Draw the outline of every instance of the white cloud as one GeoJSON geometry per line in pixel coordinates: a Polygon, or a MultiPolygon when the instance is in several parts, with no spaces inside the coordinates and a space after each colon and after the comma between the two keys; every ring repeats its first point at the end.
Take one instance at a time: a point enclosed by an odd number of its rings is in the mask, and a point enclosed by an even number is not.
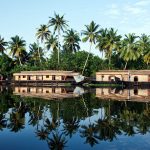
{"type": "Polygon", "coordinates": [[[148,6],[146,5],[150,4],[150,1],[148,0],[141,0],[136,3],[134,4],[137,6],[148,6]]]}
{"type": "Polygon", "coordinates": [[[134,6],[135,5],[130,6],[132,5],[127,5],[124,7],[124,11],[125,11],[130,14],[136,15],[141,14],[145,12],[146,12],[146,10],[142,8],[134,6]]]}
{"type": "Polygon", "coordinates": [[[105,7],[105,14],[108,21],[109,22],[105,22],[105,27],[107,23],[108,26],[113,26],[113,27],[118,29],[119,31],[120,32],[124,34],[131,33],[133,32],[139,35],[142,33],[150,34],[150,21],[149,16],[150,12],[149,8],[150,0],[136,0],[136,3],[134,2],[129,1],[128,3],[115,3],[107,5],[107,7],[105,7]]]}
{"type": "Polygon", "coordinates": [[[120,14],[120,10],[118,6],[119,5],[113,4],[106,10],[108,12],[106,14],[111,16],[112,17],[118,17],[120,14]]]}
{"type": "Polygon", "coordinates": [[[127,24],[129,21],[130,20],[126,17],[122,17],[121,21],[119,22],[122,24],[127,24]]]}

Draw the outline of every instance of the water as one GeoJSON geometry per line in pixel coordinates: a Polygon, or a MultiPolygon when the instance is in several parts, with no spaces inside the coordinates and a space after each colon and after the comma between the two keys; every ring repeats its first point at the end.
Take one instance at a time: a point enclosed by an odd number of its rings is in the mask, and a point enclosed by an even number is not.
{"type": "Polygon", "coordinates": [[[74,150],[101,150],[99,149],[114,150],[118,149],[121,150],[131,150],[135,149],[139,150],[144,149],[150,149],[150,89],[125,89],[107,88],[85,89],[78,87],[59,88],[27,87],[13,87],[12,89],[5,87],[1,87],[0,98],[0,149],[13,150],[28,150],[32,149],[41,150],[57,149],[74,150]]]}

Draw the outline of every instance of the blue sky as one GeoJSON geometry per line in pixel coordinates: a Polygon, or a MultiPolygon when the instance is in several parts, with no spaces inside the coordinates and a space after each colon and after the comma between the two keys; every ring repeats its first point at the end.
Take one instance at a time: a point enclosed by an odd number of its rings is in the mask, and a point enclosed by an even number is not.
{"type": "MultiPolygon", "coordinates": [[[[27,44],[32,43],[36,40],[35,37],[36,29],[42,24],[47,24],[50,16],[53,17],[54,11],[61,15],[65,14],[65,19],[69,21],[68,23],[70,27],[80,32],[84,29],[84,25],[89,24],[93,20],[103,28],[108,27],[113,27],[118,30],[118,33],[122,35],[133,32],[139,35],[142,33],[150,34],[150,15],[149,17],[150,11],[150,0],[91,0],[35,0],[0,0],[0,6],[1,4],[0,13],[0,35],[9,41],[12,36],[18,35],[22,37],[27,41],[27,44]]],[[[87,49],[89,44],[82,44],[81,47],[83,49],[87,49]]],[[[100,52],[99,52],[93,48],[93,53],[100,55],[100,52]]]]}

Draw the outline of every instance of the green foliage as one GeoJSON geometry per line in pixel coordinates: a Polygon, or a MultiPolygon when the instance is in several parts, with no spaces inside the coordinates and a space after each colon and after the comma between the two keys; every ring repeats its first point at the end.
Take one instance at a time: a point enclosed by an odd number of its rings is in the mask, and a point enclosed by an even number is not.
{"type": "Polygon", "coordinates": [[[49,30],[47,25],[40,25],[40,27],[37,32],[36,35],[36,36],[39,41],[40,38],[41,42],[42,44],[44,40],[47,40],[50,35],[51,32],[49,30]]]}
{"type": "Polygon", "coordinates": [[[66,51],[73,52],[77,52],[80,48],[79,41],[81,41],[78,33],[72,29],[71,30],[67,30],[65,33],[64,38],[64,47],[66,51]]]}
{"type": "Polygon", "coordinates": [[[81,38],[80,34],[72,28],[66,29],[68,27],[67,22],[64,18],[64,15],[60,16],[59,14],[54,13],[54,17],[50,17],[48,25],[41,25],[38,29],[36,35],[38,41],[29,45],[29,48],[26,47],[26,41],[21,38],[17,35],[13,37],[7,42],[0,35],[0,74],[6,76],[11,75],[15,72],[19,72],[24,70],[28,71],[33,70],[70,70],[82,73],[86,76],[95,76],[95,74],[98,70],[117,69],[150,69],[150,36],[143,34],[141,36],[137,36],[134,34],[129,34],[124,37],[118,34],[116,29],[110,28],[111,29],[103,28],[99,29],[99,25],[93,21],[88,25],[85,25],[85,30],[81,31],[83,36],[82,41],[80,40],[81,38]],[[88,41],[90,43],[89,52],[81,50],[80,42],[86,42],[88,41]],[[103,54],[101,58],[91,53],[94,47],[94,43],[97,49],[103,54]],[[54,31],[50,31],[52,25],[54,31]],[[11,54],[11,57],[8,56],[8,53],[11,54]],[[57,30],[57,36],[55,34],[57,30]],[[62,31],[62,34],[59,33],[62,31]],[[39,40],[41,41],[39,44],[39,40]]]}
{"type": "Polygon", "coordinates": [[[3,39],[0,35],[0,53],[3,54],[5,50],[5,48],[8,44],[9,43],[5,42],[4,37],[3,39]]]}
{"type": "Polygon", "coordinates": [[[0,54],[0,74],[4,75],[5,76],[9,75],[11,70],[13,67],[13,63],[12,59],[7,56],[6,54],[2,54],[1,56],[0,54]]]}

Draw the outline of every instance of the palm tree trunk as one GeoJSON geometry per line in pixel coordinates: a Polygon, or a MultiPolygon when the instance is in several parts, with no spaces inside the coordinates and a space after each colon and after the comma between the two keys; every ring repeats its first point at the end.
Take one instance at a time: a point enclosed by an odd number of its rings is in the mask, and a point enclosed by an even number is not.
{"type": "Polygon", "coordinates": [[[19,55],[19,61],[21,67],[22,65],[21,60],[19,55]]]}
{"type": "Polygon", "coordinates": [[[59,58],[60,56],[59,55],[60,51],[59,42],[60,30],[58,30],[58,68],[59,70],[60,59],[59,58]]]}
{"type": "Polygon", "coordinates": [[[82,71],[82,75],[83,75],[85,68],[87,64],[87,62],[89,58],[90,53],[91,51],[92,43],[91,41],[89,52],[86,60],[82,71]]]}
{"type": "Polygon", "coordinates": [[[41,64],[41,59],[39,47],[39,41],[37,39],[38,48],[38,52],[40,64],[41,64]]]}
{"type": "Polygon", "coordinates": [[[109,71],[111,68],[110,69],[111,60],[111,54],[109,57],[109,71]]]}
{"type": "Polygon", "coordinates": [[[127,64],[129,62],[126,62],[124,69],[125,70],[126,70],[127,64]]]}

